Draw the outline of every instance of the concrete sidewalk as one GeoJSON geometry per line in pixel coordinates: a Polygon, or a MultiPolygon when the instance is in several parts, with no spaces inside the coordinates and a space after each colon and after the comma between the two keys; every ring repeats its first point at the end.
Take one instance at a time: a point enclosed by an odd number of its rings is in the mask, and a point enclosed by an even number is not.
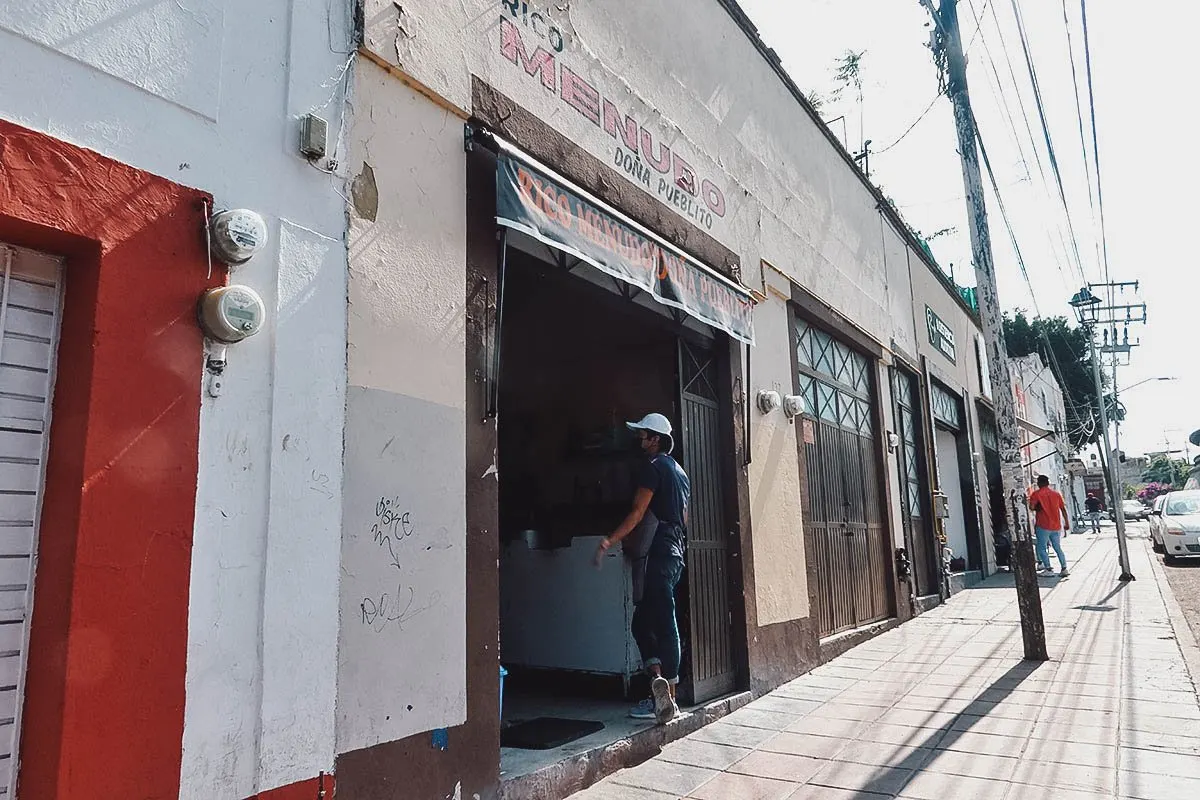
{"type": "Polygon", "coordinates": [[[1051,662],[1024,663],[1012,578],[1003,574],[958,595],[948,603],[865,644],[663,750],[655,759],[618,773],[573,797],[579,800],[768,800],[909,798],[990,800],[1132,798],[1151,800],[1200,797],[1200,707],[1188,662],[1196,663],[1196,646],[1144,537],[1129,542],[1136,581],[1124,587],[1116,581],[1116,543],[1111,525],[1098,535],[1071,535],[1066,543],[1072,578],[1041,578],[1051,662]]]}

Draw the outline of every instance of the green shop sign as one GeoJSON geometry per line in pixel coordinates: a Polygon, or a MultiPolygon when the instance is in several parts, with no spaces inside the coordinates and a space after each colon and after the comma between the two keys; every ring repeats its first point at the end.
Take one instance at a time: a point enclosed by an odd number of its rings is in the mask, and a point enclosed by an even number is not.
{"type": "Polygon", "coordinates": [[[940,352],[956,364],[956,349],[954,333],[946,323],[927,305],[926,310],[927,325],[930,343],[940,352]]]}

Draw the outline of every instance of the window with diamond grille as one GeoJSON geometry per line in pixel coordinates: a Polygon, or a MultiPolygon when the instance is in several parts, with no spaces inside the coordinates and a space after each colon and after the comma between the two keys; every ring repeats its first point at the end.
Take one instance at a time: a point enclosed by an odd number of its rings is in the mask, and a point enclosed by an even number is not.
{"type": "Polygon", "coordinates": [[[961,398],[936,383],[930,382],[932,411],[935,419],[957,431],[963,429],[961,398]]]}
{"type": "Polygon", "coordinates": [[[796,324],[797,336],[797,359],[799,367],[799,391],[804,400],[804,408],[820,420],[831,422],[865,436],[872,436],[873,422],[871,407],[870,363],[868,359],[826,333],[799,319],[796,324]]]}

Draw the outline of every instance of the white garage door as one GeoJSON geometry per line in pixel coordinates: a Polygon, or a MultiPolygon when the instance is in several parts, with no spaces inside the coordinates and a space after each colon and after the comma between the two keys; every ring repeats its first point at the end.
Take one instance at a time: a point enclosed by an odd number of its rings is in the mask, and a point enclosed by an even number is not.
{"type": "Polygon", "coordinates": [[[0,265],[4,270],[0,287],[0,797],[13,797],[18,745],[39,521],[61,311],[61,261],[48,255],[0,244],[0,265]]]}
{"type": "Polygon", "coordinates": [[[965,515],[967,511],[963,497],[957,440],[955,434],[938,427],[935,433],[935,441],[938,462],[939,486],[948,499],[949,511],[950,515],[944,522],[948,545],[951,549],[955,558],[960,557],[969,563],[965,515]]]}

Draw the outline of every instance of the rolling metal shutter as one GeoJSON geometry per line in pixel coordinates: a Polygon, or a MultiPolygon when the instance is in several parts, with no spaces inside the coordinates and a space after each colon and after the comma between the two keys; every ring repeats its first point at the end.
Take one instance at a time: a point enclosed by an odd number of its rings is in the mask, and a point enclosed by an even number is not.
{"type": "Polygon", "coordinates": [[[61,260],[44,254],[0,244],[0,267],[4,268],[0,285],[0,797],[14,796],[24,684],[38,535],[61,312],[61,260]]]}

